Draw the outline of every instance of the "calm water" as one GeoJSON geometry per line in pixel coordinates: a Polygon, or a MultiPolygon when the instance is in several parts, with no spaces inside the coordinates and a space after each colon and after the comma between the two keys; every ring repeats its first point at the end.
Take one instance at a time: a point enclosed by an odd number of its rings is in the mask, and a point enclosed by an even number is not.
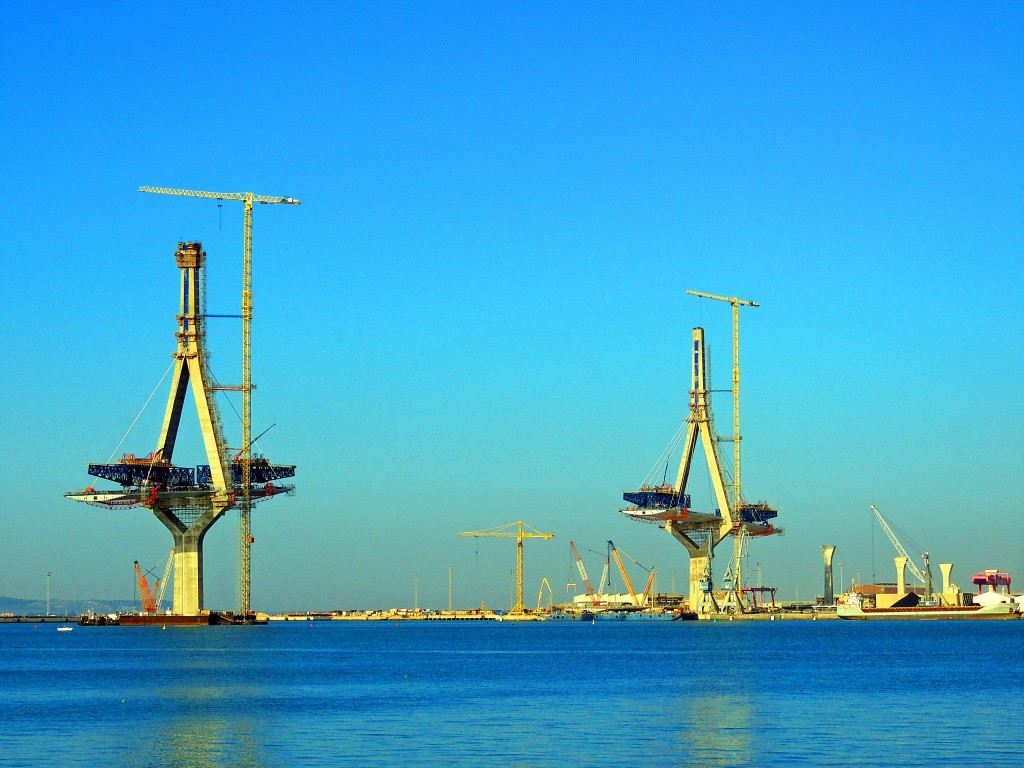
{"type": "Polygon", "coordinates": [[[791,622],[627,624],[387,623],[320,622],[208,628],[81,628],[59,634],[53,625],[0,625],[0,765],[229,766],[343,765],[348,766],[796,766],[1024,766],[1019,728],[1024,707],[1024,621],[899,623],[791,622]]]}

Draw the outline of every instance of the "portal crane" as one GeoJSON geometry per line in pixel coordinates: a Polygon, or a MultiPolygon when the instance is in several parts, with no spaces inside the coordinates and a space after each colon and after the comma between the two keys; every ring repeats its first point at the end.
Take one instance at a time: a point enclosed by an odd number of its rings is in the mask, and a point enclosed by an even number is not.
{"type": "Polygon", "coordinates": [[[480,538],[516,538],[517,542],[516,561],[516,602],[511,611],[510,615],[522,615],[526,613],[523,602],[523,540],[529,538],[550,539],[554,537],[554,533],[544,533],[520,521],[496,527],[477,531],[458,532],[457,536],[480,538]],[[524,532],[524,525],[531,530],[524,532]],[[516,531],[508,530],[516,525],[516,531]]]}
{"type": "Polygon", "coordinates": [[[734,508],[738,507],[742,500],[742,490],[740,472],[741,440],[740,425],[740,379],[739,356],[739,306],[759,307],[759,303],[734,297],[726,297],[687,289],[686,294],[727,302],[732,305],[733,335],[733,413],[734,429],[732,438],[734,445],[734,465],[732,491],[732,499],[734,508]]]}
{"type": "Polygon", "coordinates": [[[929,552],[922,553],[925,564],[924,572],[914,563],[880,512],[874,504],[869,504],[882,528],[900,556],[906,559],[908,569],[925,587],[925,599],[931,599],[932,593],[932,579],[929,561],[929,552]]]}
{"type": "Polygon", "coordinates": [[[729,592],[726,605],[731,609],[742,613],[745,609],[743,602],[743,574],[742,559],[748,535],[747,529],[740,525],[734,536],[734,545],[733,558],[727,569],[724,580],[727,584],[729,592]]]}
{"type": "Polygon", "coordinates": [[[147,580],[142,573],[138,560],[135,560],[134,566],[136,577],[140,591],[141,598],[143,603],[143,613],[152,614],[156,612],[156,605],[147,580]]]}
{"type": "Polygon", "coordinates": [[[240,507],[240,613],[247,617],[250,612],[250,548],[254,540],[251,534],[251,394],[253,387],[251,379],[252,274],[251,269],[252,245],[252,203],[300,205],[300,201],[291,197],[263,196],[249,192],[239,193],[228,193],[142,186],[140,192],[221,200],[238,200],[244,203],[242,318],[242,373],[243,379],[241,387],[243,404],[242,423],[242,441],[244,456],[240,461],[242,492],[240,507]]]}
{"type": "Polygon", "coordinates": [[[589,579],[586,569],[573,541],[570,539],[570,546],[574,557],[575,563],[585,586],[586,594],[590,597],[593,604],[597,604],[597,598],[593,587],[589,579]]]}

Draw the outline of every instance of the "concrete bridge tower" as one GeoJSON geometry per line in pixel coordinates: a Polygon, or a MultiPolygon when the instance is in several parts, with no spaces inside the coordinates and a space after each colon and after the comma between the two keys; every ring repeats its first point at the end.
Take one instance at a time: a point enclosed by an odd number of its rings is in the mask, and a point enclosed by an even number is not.
{"type": "Polygon", "coordinates": [[[220,389],[240,390],[240,387],[214,385],[208,367],[205,326],[206,321],[203,272],[207,256],[199,242],[180,242],[174,257],[180,274],[180,298],[171,386],[157,448],[144,458],[127,453],[115,464],[89,464],[89,475],[119,483],[121,491],[98,491],[94,488],[68,493],[65,497],[99,506],[119,508],[138,506],[149,508],[174,539],[173,588],[173,615],[196,616],[204,610],[203,543],[207,532],[225,511],[234,507],[242,486],[242,461],[249,461],[250,495],[256,500],[294,491],[294,486],[274,483],[278,480],[295,476],[295,465],[273,465],[261,457],[250,459],[230,458],[214,393],[220,389]],[[172,464],[181,419],[189,391],[191,391],[208,464],[190,468],[172,464]]]}
{"type": "MultiPolygon", "coordinates": [[[[678,474],[674,485],[642,485],[638,491],[623,492],[623,499],[635,506],[621,511],[631,519],[660,525],[684,546],[689,556],[689,582],[688,606],[701,616],[716,613],[720,610],[713,593],[712,565],[715,549],[727,536],[735,536],[738,544],[741,529],[749,536],[762,536],[781,532],[768,521],[778,516],[778,511],[765,502],[750,503],[744,500],[738,481],[738,465],[733,467],[731,482],[727,479],[719,444],[726,439],[717,434],[714,424],[704,328],[693,328],[691,346],[686,357],[691,368],[689,411],[678,474]],[[690,509],[690,497],[687,490],[698,440],[701,445],[710,478],[716,509],[698,512],[690,509]]],[[[734,357],[734,384],[738,389],[738,352],[734,357]]],[[[743,611],[741,595],[734,589],[736,605],[743,611]]],[[[737,342],[736,308],[734,303],[734,346],[737,342]]],[[[732,442],[740,441],[737,422],[732,442]]]]}

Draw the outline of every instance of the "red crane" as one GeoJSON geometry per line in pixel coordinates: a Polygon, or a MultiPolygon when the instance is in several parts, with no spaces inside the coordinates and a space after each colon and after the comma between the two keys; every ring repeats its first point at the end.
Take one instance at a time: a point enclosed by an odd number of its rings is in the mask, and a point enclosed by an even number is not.
{"type": "Polygon", "coordinates": [[[143,603],[143,609],[145,613],[153,614],[156,613],[156,606],[155,601],[150,589],[148,582],[140,569],[139,563],[136,559],[134,563],[135,571],[143,603]]]}

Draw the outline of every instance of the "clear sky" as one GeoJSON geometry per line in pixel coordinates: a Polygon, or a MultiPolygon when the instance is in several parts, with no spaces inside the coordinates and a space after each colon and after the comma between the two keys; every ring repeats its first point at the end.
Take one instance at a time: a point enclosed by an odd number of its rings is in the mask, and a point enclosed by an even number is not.
{"type": "MultiPolygon", "coordinates": [[[[301,207],[256,207],[254,243],[254,432],[276,424],[259,445],[273,461],[298,464],[297,493],[254,510],[253,606],[265,610],[412,605],[415,573],[420,606],[446,607],[450,565],[457,605],[508,605],[514,543],[456,538],[455,533],[522,520],[557,537],[526,544],[526,596],[532,603],[543,576],[565,597],[573,538],[596,579],[607,539],[659,573],[659,589],[684,588],[687,555],[667,533],[620,516],[621,490],[638,486],[686,415],[690,329],[706,328],[717,388],[730,382],[730,311],[725,304],[685,296],[690,288],[758,301],[742,317],[744,495],[776,504],[786,536],[756,541],[750,558],[785,598],[822,592],[821,544],[835,544],[846,577],[893,579],[892,549],[869,517],[872,501],[966,586],[979,568],[1007,569],[1023,584],[1024,394],[1021,254],[1024,243],[1024,15],[1019,4],[328,3],[256,4],[22,4],[8,7],[0,33],[0,230],[5,244],[0,527],[0,595],[41,597],[51,570],[54,599],[131,596],[133,560],[154,566],[166,557],[171,538],[147,510],[108,511],[66,501],[61,494],[90,484],[85,464],[108,459],[171,361],[178,287],[173,255],[178,238],[201,240],[209,255],[209,311],[238,312],[241,273],[241,205],[139,194],[140,185],[295,196],[301,207]]],[[[237,518],[232,512],[206,538],[206,605],[235,607],[237,518]]],[[[223,320],[212,334],[214,371],[223,382],[240,379],[238,321],[223,320]]],[[[143,454],[155,446],[167,388],[163,388],[120,450],[143,454]]],[[[194,428],[174,456],[182,464],[205,463],[194,428]]],[[[719,432],[732,433],[727,394],[716,399],[719,432]]],[[[236,443],[239,423],[225,397],[221,410],[236,443]]],[[[695,507],[708,484],[695,477],[695,507]]]]}

